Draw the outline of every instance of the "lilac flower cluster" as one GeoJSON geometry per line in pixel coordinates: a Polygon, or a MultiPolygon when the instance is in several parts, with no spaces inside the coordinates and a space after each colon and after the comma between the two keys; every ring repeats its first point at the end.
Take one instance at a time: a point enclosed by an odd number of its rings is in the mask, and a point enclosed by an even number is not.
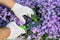
{"type": "MultiPolygon", "coordinates": [[[[38,25],[36,27],[35,26],[32,29],[30,29],[32,33],[33,32],[33,33],[30,34],[27,33],[28,34],[27,40],[33,40],[32,38],[33,38],[34,35],[34,40],[40,40],[41,38],[40,37],[41,37],[46,33],[48,34],[48,37],[46,38],[46,40],[48,40],[49,37],[50,39],[55,38],[56,39],[57,37],[60,37],[60,3],[59,2],[60,2],[59,0],[38,0],[36,1],[36,0],[29,1],[27,0],[26,3],[24,3],[22,2],[23,0],[22,1],[19,0],[19,1],[17,1],[19,3],[23,5],[31,7],[36,12],[35,17],[37,17],[40,20],[38,21],[39,25],[41,25],[41,26],[39,26],[38,25]],[[43,22],[42,25],[39,22],[41,22],[41,20],[43,20],[43,22]],[[36,36],[37,31],[39,33],[37,34],[38,36],[36,36]],[[40,15],[41,13],[42,15],[40,15]],[[41,18],[40,16],[42,16],[41,18]],[[22,3],[23,3],[23,4],[22,3]],[[59,4],[58,3],[59,3],[59,4]]],[[[32,22],[33,23],[33,22],[32,22]]],[[[29,23],[28,23],[29,24],[29,23]]],[[[31,23],[30,23],[31,24],[31,23]]],[[[30,26],[30,25],[29,25],[30,26]]],[[[28,32],[28,31],[27,32],[28,32]]],[[[30,33],[30,32],[29,32],[30,33]]],[[[44,40],[45,40],[45,39],[44,40]]]]}
{"type": "Polygon", "coordinates": [[[48,38],[52,38],[50,39],[55,38],[55,40],[57,36],[60,36],[60,14],[59,10],[60,12],[60,7],[53,2],[47,2],[49,3],[45,3],[43,4],[44,8],[43,10],[42,8],[43,13],[42,13],[44,20],[43,24],[42,25],[42,30],[43,28],[45,32],[48,33],[48,38]],[[45,10],[44,11],[44,9],[45,9],[45,10]]]}

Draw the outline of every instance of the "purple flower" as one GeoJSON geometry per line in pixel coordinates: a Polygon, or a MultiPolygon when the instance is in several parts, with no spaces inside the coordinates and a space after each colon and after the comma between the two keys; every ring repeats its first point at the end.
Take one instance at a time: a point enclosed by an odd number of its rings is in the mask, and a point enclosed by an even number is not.
{"type": "Polygon", "coordinates": [[[27,40],[31,40],[31,37],[30,34],[27,38],[27,40]]]}
{"type": "Polygon", "coordinates": [[[36,33],[38,29],[35,27],[30,30],[34,33],[36,33]]]}

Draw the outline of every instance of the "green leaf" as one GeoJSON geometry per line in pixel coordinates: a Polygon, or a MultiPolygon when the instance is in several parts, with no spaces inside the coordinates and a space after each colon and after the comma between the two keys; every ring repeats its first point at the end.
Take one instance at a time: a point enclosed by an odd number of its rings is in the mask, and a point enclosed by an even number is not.
{"type": "Polygon", "coordinates": [[[26,26],[20,26],[20,28],[24,29],[25,30],[26,30],[26,26]]]}
{"type": "Polygon", "coordinates": [[[35,38],[31,38],[31,40],[35,40],[35,38]]]}
{"type": "Polygon", "coordinates": [[[32,16],[32,19],[36,22],[38,22],[38,19],[36,17],[32,16]]]}
{"type": "Polygon", "coordinates": [[[45,38],[41,37],[41,40],[45,40],[45,38]]]}
{"type": "Polygon", "coordinates": [[[41,38],[41,40],[45,40],[46,38],[47,36],[48,38],[48,34],[46,32],[41,38]]]}

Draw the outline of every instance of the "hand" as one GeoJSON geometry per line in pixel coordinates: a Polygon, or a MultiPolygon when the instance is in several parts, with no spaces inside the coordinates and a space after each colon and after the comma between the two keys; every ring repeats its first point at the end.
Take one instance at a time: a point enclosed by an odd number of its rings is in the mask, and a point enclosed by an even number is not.
{"type": "Polygon", "coordinates": [[[3,39],[8,37],[10,33],[10,29],[6,27],[4,28],[0,28],[0,40],[5,40],[3,39]]]}
{"type": "Polygon", "coordinates": [[[22,28],[18,26],[15,22],[10,22],[6,27],[10,28],[10,32],[11,30],[9,37],[8,36],[7,40],[12,39],[14,39],[18,37],[19,35],[24,34],[27,32],[22,28]]]}
{"type": "Polygon", "coordinates": [[[27,7],[23,6],[25,7],[21,7],[23,8],[19,10],[21,12],[17,13],[16,12],[16,16],[25,24],[26,21],[25,20],[23,17],[23,15],[29,16],[31,19],[31,15],[34,15],[34,13],[32,9],[26,6],[27,7]],[[23,9],[23,10],[22,11],[22,9],[23,9]]]}
{"type": "Polygon", "coordinates": [[[2,4],[10,8],[12,8],[13,7],[15,3],[14,0],[0,0],[0,4],[2,4]]]}
{"type": "Polygon", "coordinates": [[[24,12],[26,13],[22,15],[26,15],[30,17],[31,19],[31,15],[34,15],[34,11],[30,8],[27,6],[25,6],[24,12]]]}
{"type": "Polygon", "coordinates": [[[17,17],[24,23],[25,23],[25,18],[24,20],[23,15],[25,15],[31,17],[31,15],[34,15],[34,11],[30,8],[26,6],[21,5],[17,3],[16,3],[11,10],[12,10],[17,17]]]}

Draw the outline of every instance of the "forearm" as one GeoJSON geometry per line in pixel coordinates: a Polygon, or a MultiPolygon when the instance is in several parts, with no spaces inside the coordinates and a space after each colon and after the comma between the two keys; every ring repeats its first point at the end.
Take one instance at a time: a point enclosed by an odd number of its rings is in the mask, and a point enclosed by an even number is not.
{"type": "Polygon", "coordinates": [[[7,7],[12,8],[13,7],[15,3],[14,0],[0,0],[0,4],[7,6],[7,7]]]}
{"type": "Polygon", "coordinates": [[[8,37],[10,33],[10,29],[6,27],[4,28],[0,28],[0,40],[5,40],[3,39],[8,37]]]}
{"type": "Polygon", "coordinates": [[[8,2],[8,5],[6,2],[4,5],[10,8],[12,8],[14,6],[15,2],[13,1],[9,2],[11,3],[8,2]]]}

